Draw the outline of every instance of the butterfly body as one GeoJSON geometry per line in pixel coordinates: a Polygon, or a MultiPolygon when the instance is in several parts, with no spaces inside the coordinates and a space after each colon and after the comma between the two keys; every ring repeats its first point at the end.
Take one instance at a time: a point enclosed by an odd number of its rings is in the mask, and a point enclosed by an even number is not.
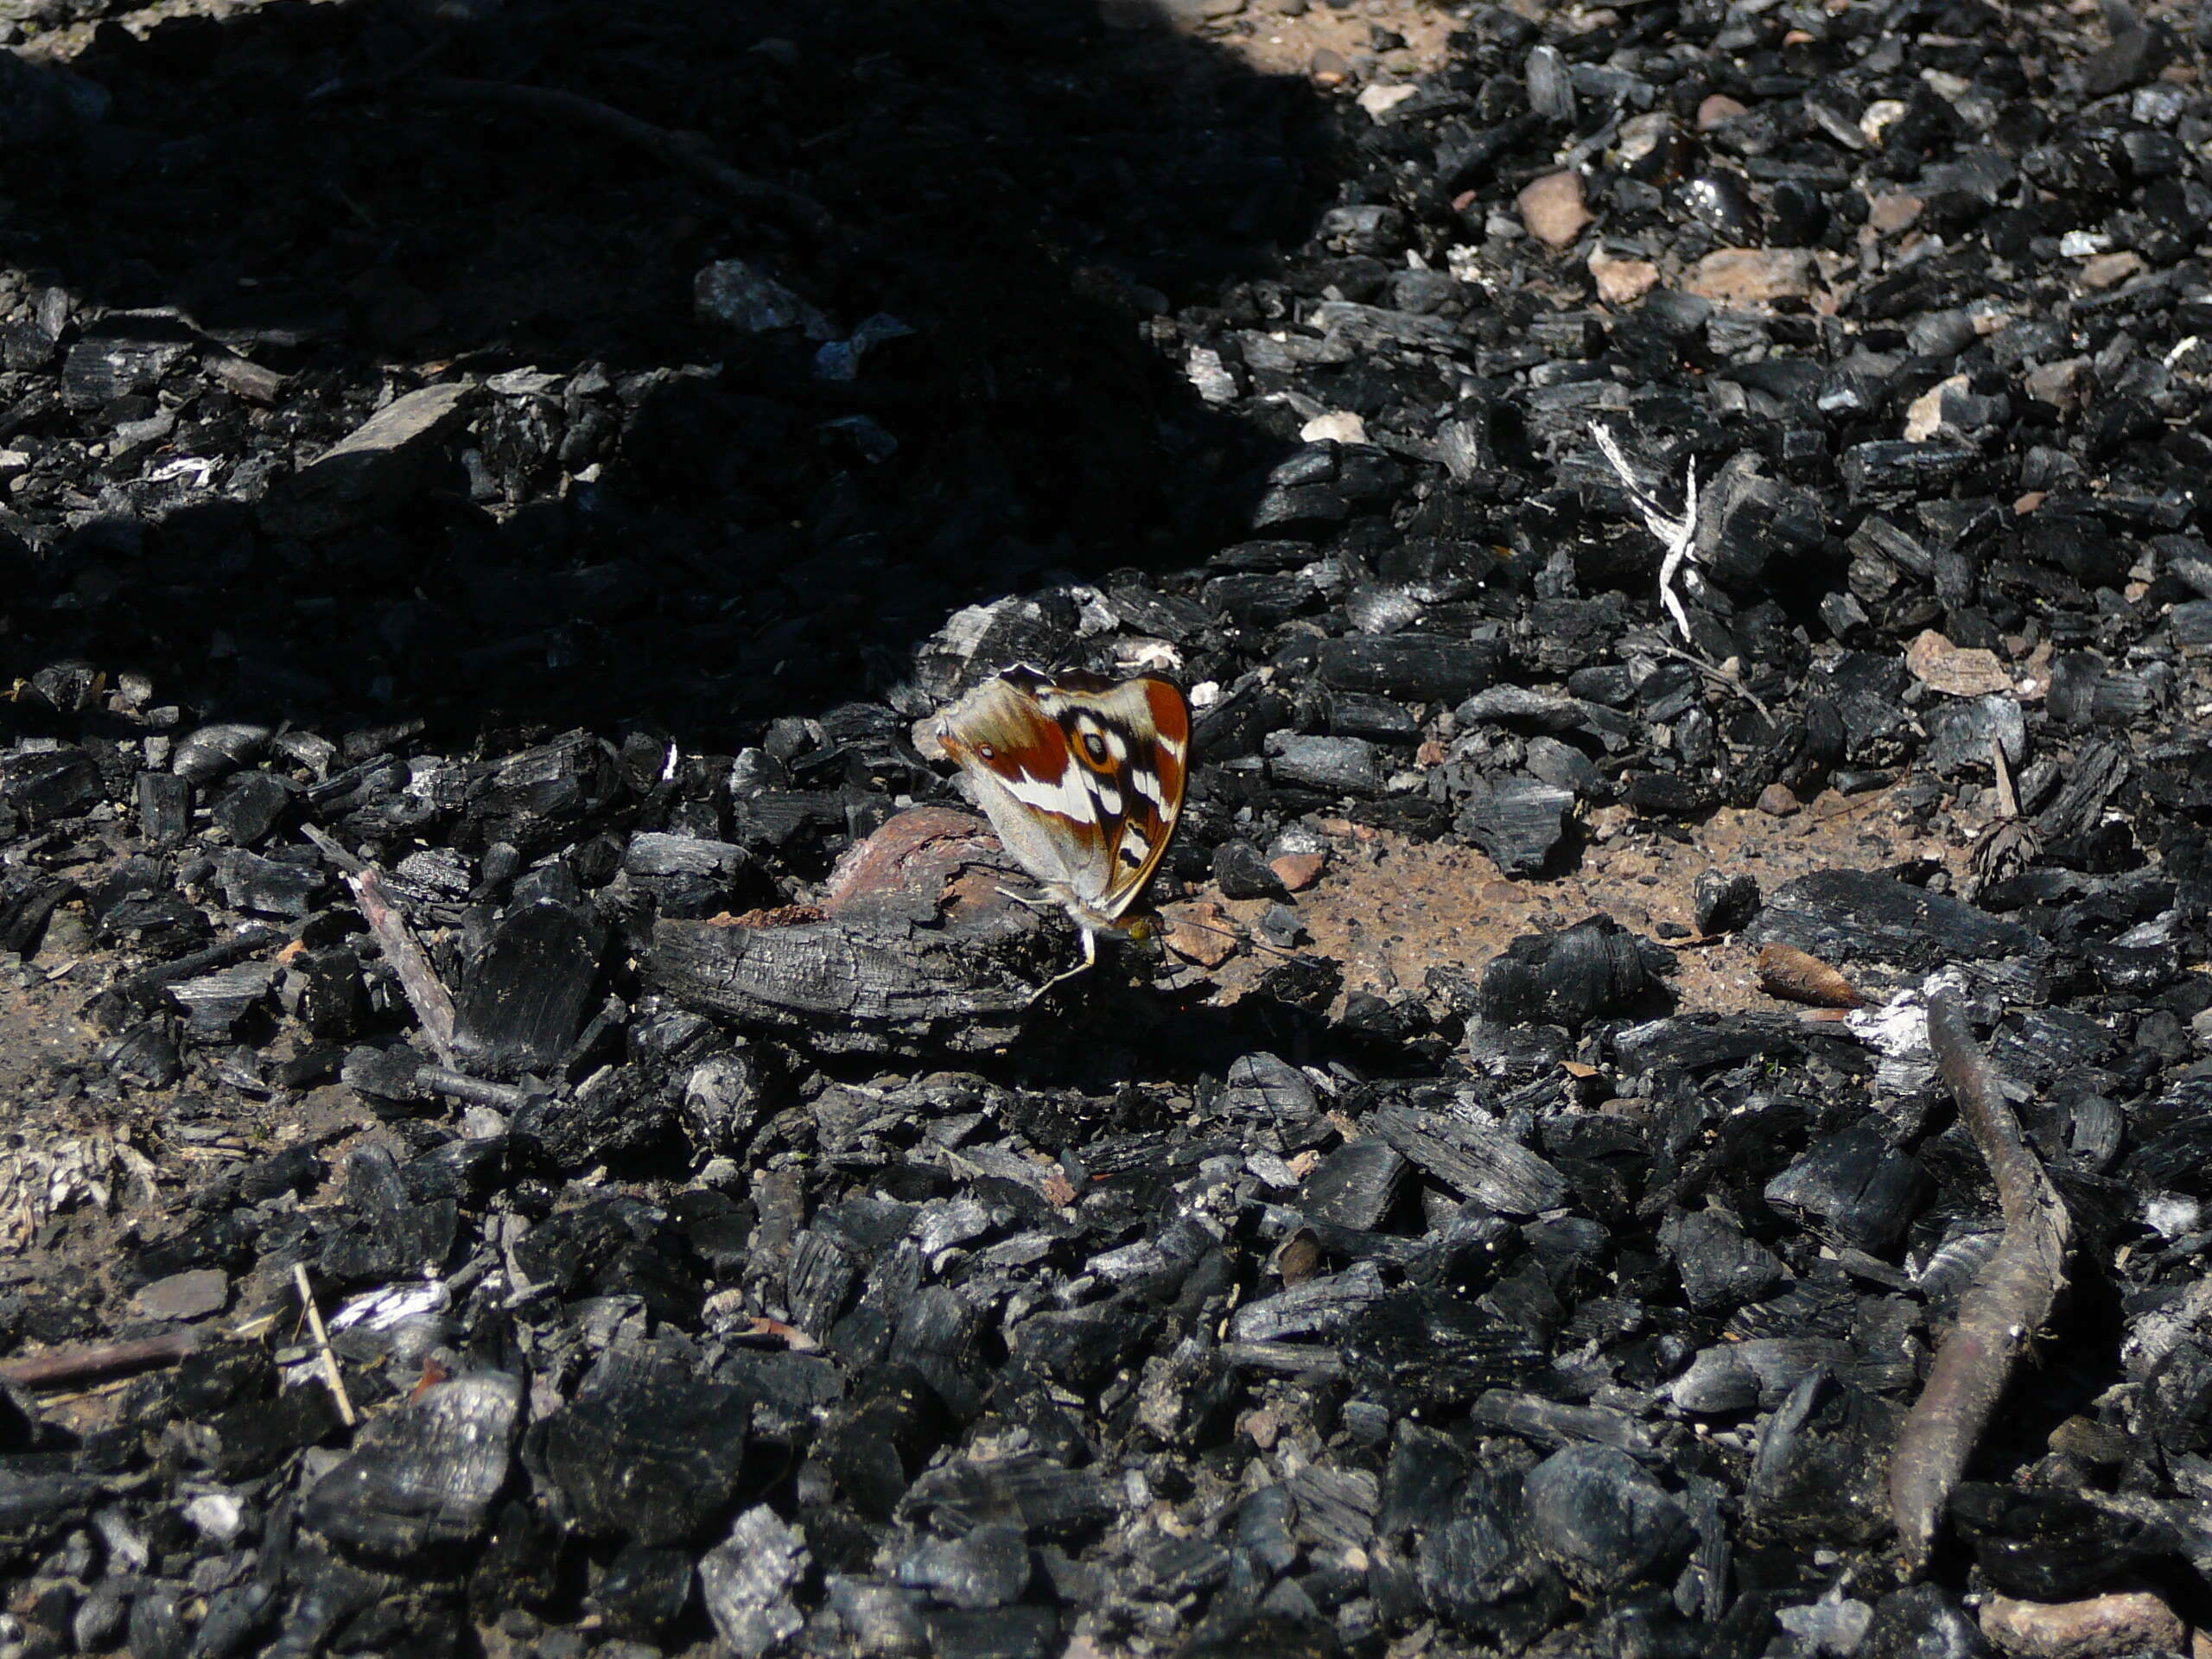
{"type": "Polygon", "coordinates": [[[967,791],[988,817],[1007,849],[1083,931],[1086,967],[1096,961],[1097,936],[1132,932],[1140,902],[1163,859],[1182,814],[1190,747],[1190,711],[1181,690],[1163,678],[1146,676],[1119,682],[1080,671],[1054,677],[1020,665],[975,688],[938,718],[938,738],[961,768],[967,791]]]}

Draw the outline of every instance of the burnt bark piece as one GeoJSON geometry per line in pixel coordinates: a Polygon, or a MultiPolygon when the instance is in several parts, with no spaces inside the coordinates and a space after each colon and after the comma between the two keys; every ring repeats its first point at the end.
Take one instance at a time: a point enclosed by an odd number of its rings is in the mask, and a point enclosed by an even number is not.
{"type": "Polygon", "coordinates": [[[1946,961],[2043,956],[2047,947],[2028,927],[1993,917],[1962,901],[1873,873],[1834,868],[1804,876],[1779,890],[1742,934],[1751,944],[1786,944],[1835,965],[1878,961],[1927,969],[1946,961]]]}
{"type": "Polygon", "coordinates": [[[1066,931],[1005,891],[1027,880],[1010,868],[982,820],[947,809],[926,808],[900,815],[848,855],[830,879],[823,916],[788,920],[778,915],[714,922],[660,920],[645,966],[652,982],[681,1004],[759,1029],[793,1036],[821,1052],[856,1053],[983,1052],[1005,1047],[1021,1034],[1038,993],[1054,971],[1052,943],[1066,931]]]}
{"type": "Polygon", "coordinates": [[[1909,1414],[1892,1455],[1890,1481],[1891,1507],[1904,1564],[1915,1575],[1925,1567],[1942,1513],[2021,1351],[2046,1320],[2063,1284],[2069,1230],[2068,1213],[2003,1097],[1996,1072],[1967,1030],[1964,1013],[1948,992],[1938,992],[1929,1001],[1929,1040],[1939,1067],[1989,1165],[2005,1223],[2004,1240],[1961,1298],[1957,1322],[1943,1340],[1923,1395],[1909,1414]]]}

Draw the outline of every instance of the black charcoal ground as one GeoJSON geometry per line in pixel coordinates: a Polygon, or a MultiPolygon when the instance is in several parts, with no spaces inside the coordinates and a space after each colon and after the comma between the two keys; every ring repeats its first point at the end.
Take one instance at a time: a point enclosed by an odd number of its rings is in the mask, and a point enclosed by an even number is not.
{"type": "Polygon", "coordinates": [[[2212,1229],[2212,773],[2207,398],[2212,361],[2212,106],[2194,16],[1928,0],[1542,11],[1236,0],[1185,4],[304,6],[29,0],[0,16],[0,1559],[9,1653],[840,1656],[1913,1655],[2053,1650],[2087,1598],[2148,1593],[2173,1631],[2212,1619],[2203,1481],[2212,1351],[2199,1269],[2212,1229]],[[1172,675],[1192,694],[1195,772],[1157,896],[1218,925],[1037,995],[1077,942],[1027,906],[925,741],[944,702],[1009,663],[1172,675]],[[1932,1072],[1916,997],[1942,971],[2073,1222],[2068,1284],[1906,1582],[1885,1495],[1888,1452],[2001,1221],[1981,1159],[1932,1072]],[[1388,980],[1315,945],[1331,883],[1385,911],[1418,843],[1523,891],[1653,848],[1680,874],[1681,923],[1562,910],[1542,929],[1388,980]],[[1854,988],[1854,1013],[1688,995],[1694,951],[1804,952],[1854,988]],[[1711,851],[1717,812],[1839,823],[1833,868],[1777,874],[1711,851]]]}

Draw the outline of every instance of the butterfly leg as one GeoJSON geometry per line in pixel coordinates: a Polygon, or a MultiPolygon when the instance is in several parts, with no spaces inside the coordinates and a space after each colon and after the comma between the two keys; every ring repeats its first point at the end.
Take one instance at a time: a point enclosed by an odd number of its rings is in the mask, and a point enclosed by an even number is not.
{"type": "Polygon", "coordinates": [[[1077,976],[1096,966],[1097,959],[1096,934],[1088,927],[1080,929],[1084,944],[1084,960],[1074,967],[1054,976],[1038,988],[1030,1000],[1033,1004],[1058,983],[1077,976]]]}

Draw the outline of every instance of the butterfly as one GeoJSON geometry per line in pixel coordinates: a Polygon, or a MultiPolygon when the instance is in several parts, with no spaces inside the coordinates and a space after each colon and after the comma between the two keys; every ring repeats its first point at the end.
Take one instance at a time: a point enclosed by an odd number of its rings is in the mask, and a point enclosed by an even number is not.
{"type": "Polygon", "coordinates": [[[979,685],[940,715],[936,729],[940,743],[960,766],[967,792],[989,819],[1004,847],[1082,930],[1084,961],[1047,985],[1096,965],[1099,934],[1141,935],[1145,918],[1136,909],[1162,861],[1182,817],[1191,741],[1190,709],[1182,690],[1166,679],[1148,676],[1118,681],[1081,671],[1054,676],[1020,664],[979,685]]]}

